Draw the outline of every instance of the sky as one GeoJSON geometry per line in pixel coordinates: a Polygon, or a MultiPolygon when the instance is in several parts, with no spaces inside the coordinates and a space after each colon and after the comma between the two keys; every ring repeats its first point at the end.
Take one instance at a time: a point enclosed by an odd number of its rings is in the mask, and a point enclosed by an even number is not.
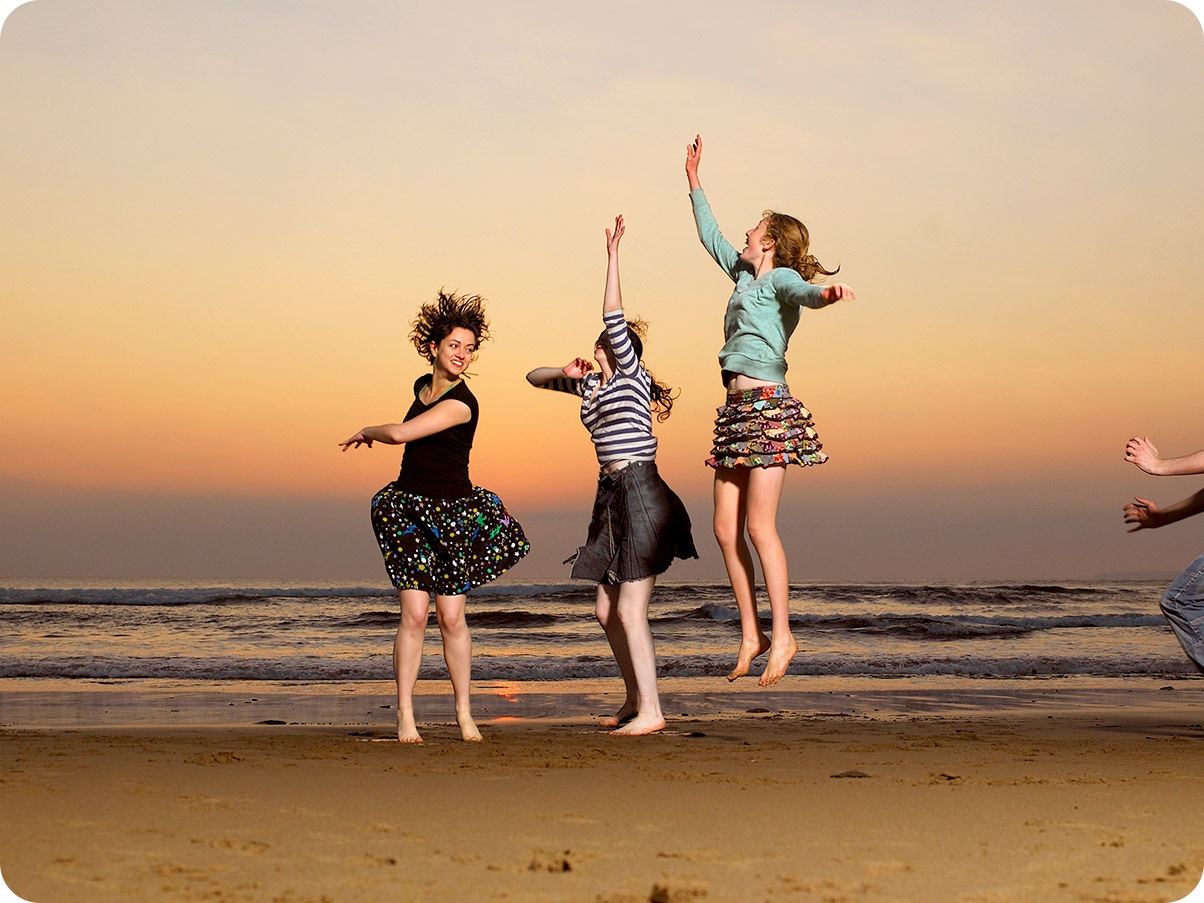
{"type": "Polygon", "coordinates": [[[685,144],[703,134],[702,182],[722,230],[737,247],[766,207],[793,213],[809,225],[814,253],[857,291],[857,300],[804,314],[788,353],[790,389],[811,409],[830,462],[790,473],[778,518],[795,580],[1051,580],[1175,574],[1204,548],[1204,520],[1127,536],[1120,509],[1135,494],[1167,504],[1196,490],[1204,478],[1150,478],[1122,461],[1126,438],[1146,434],[1169,456],[1204,448],[1198,355],[1204,279],[1204,31],[1189,8],[1167,0],[677,3],[444,2],[155,0],[33,0],[6,12],[0,50],[0,578],[240,578],[385,581],[368,518],[368,499],[396,474],[401,452],[384,446],[341,454],[336,444],[362,426],[402,419],[424,364],[407,341],[410,318],[442,287],[486,296],[494,334],[472,369],[482,414],[472,461],[473,480],[498,492],[529,533],[534,551],[511,575],[532,582],[568,579],[562,561],[584,538],[597,473],[591,446],[571,398],[529,388],[525,372],[588,354],[599,329],[607,225],[623,213],[622,277],[626,309],[650,322],[644,363],[681,393],[670,421],[657,427],[660,470],[689,506],[701,560],[676,564],[669,578],[721,579],[724,571],[711,532],[709,451],[714,410],[724,399],[716,360],[730,284],[696,240],[683,169],[685,144]]]}

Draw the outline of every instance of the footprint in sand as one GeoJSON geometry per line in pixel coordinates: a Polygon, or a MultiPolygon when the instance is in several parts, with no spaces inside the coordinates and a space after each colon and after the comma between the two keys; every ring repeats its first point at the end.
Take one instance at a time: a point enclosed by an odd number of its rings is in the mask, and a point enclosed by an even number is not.
{"type": "Polygon", "coordinates": [[[570,857],[572,856],[572,850],[565,850],[561,853],[538,850],[532,852],[527,871],[567,872],[571,871],[573,867],[570,857]]]}

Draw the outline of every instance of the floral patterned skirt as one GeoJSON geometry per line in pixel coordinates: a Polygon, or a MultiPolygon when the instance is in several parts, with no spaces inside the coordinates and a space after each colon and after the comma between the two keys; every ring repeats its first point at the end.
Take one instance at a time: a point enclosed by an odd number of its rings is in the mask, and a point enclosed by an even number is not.
{"type": "Polygon", "coordinates": [[[739,391],[728,391],[725,405],[717,409],[712,455],[705,463],[712,468],[765,467],[793,464],[804,466],[824,463],[827,459],[813,425],[810,413],[784,384],[739,391]]]}
{"type": "Polygon", "coordinates": [[[523,558],[531,549],[519,522],[511,517],[496,494],[477,486],[470,495],[460,498],[435,498],[399,490],[391,482],[374,496],[371,507],[372,523],[390,580],[396,589],[417,589],[441,595],[459,595],[494,580],[523,558]]]}

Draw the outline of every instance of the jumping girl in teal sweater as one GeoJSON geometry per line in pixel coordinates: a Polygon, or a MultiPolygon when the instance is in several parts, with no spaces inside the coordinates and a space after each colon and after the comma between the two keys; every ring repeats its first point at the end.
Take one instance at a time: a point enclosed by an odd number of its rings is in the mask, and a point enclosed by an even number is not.
{"type": "Polygon", "coordinates": [[[817,465],[827,460],[808,412],[785,384],[787,346],[803,307],[818,308],[856,295],[843,283],[821,286],[810,283],[817,275],[832,275],[809,252],[809,233],[802,221],[770,210],[746,235],[746,246],[739,252],[721,236],[697,177],[703,143],[699,135],[687,148],[685,167],[699,236],[706,249],[735,284],[724,320],[725,343],[719,355],[727,403],[718,410],[712,455],[706,463],[714,469],[714,527],[741,618],[742,636],[737,662],[727,679],[734,680],[748,673],[752,660],[768,651],[768,661],[759,682],[764,687],[780,681],[798,648],[789,626],[787,558],[776,528],[776,515],[788,465],[817,465]],[[765,636],[758,619],[752,556],[744,536],[746,530],[761,564],[773,619],[771,637],[765,636]]]}

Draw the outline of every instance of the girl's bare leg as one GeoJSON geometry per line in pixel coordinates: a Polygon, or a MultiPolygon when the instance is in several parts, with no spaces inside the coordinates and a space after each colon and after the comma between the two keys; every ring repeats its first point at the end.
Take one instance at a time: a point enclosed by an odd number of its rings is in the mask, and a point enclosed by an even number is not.
{"type": "Polygon", "coordinates": [[[776,528],[776,516],[786,474],[786,466],[753,468],[748,471],[746,510],[748,534],[759,559],[764,577],[771,611],[772,627],[768,661],[759,682],[762,687],[777,683],[785,675],[789,662],[799,650],[789,624],[789,601],[787,557],[776,528]]]}
{"type": "Polygon", "coordinates": [[[626,634],[631,666],[638,692],[638,709],[635,718],[610,733],[617,735],[642,735],[664,730],[665,723],[659,700],[656,679],[655,646],[648,619],[648,609],[656,578],[652,576],[641,580],[620,584],[617,605],[618,617],[626,634]]]}
{"type": "Polygon", "coordinates": [[[620,586],[598,584],[595,614],[605,633],[624,682],[626,695],[624,702],[616,714],[599,720],[600,726],[612,728],[625,724],[636,716],[639,706],[638,690],[628,647],[628,640],[618,609],[620,586]]]}
{"type": "Polygon", "coordinates": [[[480,741],[482,737],[471,715],[470,691],[471,687],[471,639],[465,619],[466,594],[449,596],[436,595],[435,601],[437,618],[442,637],[444,656],[451,680],[455,697],[456,718],[464,741],[480,741]]]}
{"type": "Polygon", "coordinates": [[[422,739],[417,730],[413,710],[413,693],[422,660],[424,639],[430,601],[428,593],[423,590],[399,590],[401,616],[393,647],[393,661],[398,697],[397,719],[398,741],[418,744],[422,739]]]}
{"type": "Polygon", "coordinates": [[[752,661],[770,648],[770,641],[761,628],[757,611],[755,592],[755,574],[752,556],[744,537],[746,514],[746,498],[749,476],[749,469],[718,468],[715,473],[714,488],[714,532],[722,553],[741,621],[741,642],[736,666],[727,676],[730,682],[747,674],[752,661]]]}

